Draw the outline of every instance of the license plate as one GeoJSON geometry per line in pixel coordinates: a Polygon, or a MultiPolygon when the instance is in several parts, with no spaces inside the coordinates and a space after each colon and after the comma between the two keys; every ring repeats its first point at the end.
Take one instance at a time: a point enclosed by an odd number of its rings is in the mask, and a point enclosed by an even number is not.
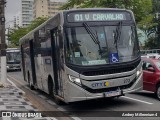
{"type": "Polygon", "coordinates": [[[121,95],[121,91],[119,90],[115,90],[117,91],[113,91],[105,92],[105,97],[110,97],[117,96],[121,95]]]}

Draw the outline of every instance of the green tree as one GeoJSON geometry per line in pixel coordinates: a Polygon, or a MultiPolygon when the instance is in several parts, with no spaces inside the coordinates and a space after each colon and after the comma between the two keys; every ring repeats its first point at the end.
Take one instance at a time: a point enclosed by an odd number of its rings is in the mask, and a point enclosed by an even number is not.
{"type": "Polygon", "coordinates": [[[30,25],[26,27],[20,27],[17,29],[13,29],[9,32],[9,36],[8,36],[10,41],[12,42],[10,43],[18,46],[19,44],[19,39],[34,29],[46,21],[48,18],[44,17],[40,17],[32,21],[30,25]]]}
{"type": "Polygon", "coordinates": [[[19,39],[25,35],[29,32],[27,29],[28,28],[20,28],[16,29],[11,29],[13,30],[9,32],[9,36],[8,36],[11,43],[12,44],[16,45],[17,47],[19,44],[19,39]]]}
{"type": "Polygon", "coordinates": [[[152,11],[152,16],[153,18],[151,22],[148,21],[150,20],[145,19],[139,23],[139,26],[145,31],[149,38],[148,39],[145,43],[145,49],[155,49],[155,48],[159,49],[160,47],[160,18],[158,13],[160,12],[160,0],[153,0],[152,3],[153,8],[152,11]],[[145,27],[143,28],[142,24],[143,26],[145,23],[145,27]]]}
{"type": "MultiPolygon", "coordinates": [[[[151,35],[151,34],[156,32],[156,29],[155,29],[158,24],[158,21],[155,21],[155,10],[156,12],[158,8],[159,9],[160,0],[159,2],[153,2],[153,0],[68,0],[68,2],[60,8],[63,9],[67,9],[75,7],[78,8],[122,8],[132,10],[132,11],[134,14],[135,18],[138,28],[139,28],[144,31],[147,36],[151,35]],[[154,7],[155,6],[157,7],[154,7]]],[[[154,39],[152,38],[151,38],[152,40],[154,39]]]]}
{"type": "Polygon", "coordinates": [[[34,29],[43,23],[47,20],[49,19],[46,17],[39,17],[37,18],[31,22],[31,24],[27,27],[28,31],[30,31],[34,29]]]}
{"type": "Polygon", "coordinates": [[[150,37],[146,42],[145,40],[145,45],[144,49],[159,49],[160,47],[159,48],[160,44],[156,39],[156,38],[152,36],[153,37],[150,37]]]}

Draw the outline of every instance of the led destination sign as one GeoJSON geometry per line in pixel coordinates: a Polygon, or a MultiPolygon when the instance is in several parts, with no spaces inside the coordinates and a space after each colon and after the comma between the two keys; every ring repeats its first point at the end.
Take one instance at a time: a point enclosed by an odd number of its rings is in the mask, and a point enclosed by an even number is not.
{"type": "Polygon", "coordinates": [[[113,12],[107,13],[109,12],[105,13],[107,12],[98,13],[100,12],[81,12],[77,13],[72,13],[68,14],[67,18],[68,22],[76,22],[91,21],[112,21],[125,20],[129,20],[130,18],[130,14],[125,12],[113,12]]]}

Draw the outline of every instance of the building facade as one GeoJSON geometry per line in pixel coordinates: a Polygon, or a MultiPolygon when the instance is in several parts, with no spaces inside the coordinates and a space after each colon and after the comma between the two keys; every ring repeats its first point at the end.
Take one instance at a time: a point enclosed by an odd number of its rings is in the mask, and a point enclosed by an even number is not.
{"type": "Polygon", "coordinates": [[[33,19],[33,0],[21,0],[22,8],[22,26],[26,26],[30,24],[33,19]]]}
{"type": "Polygon", "coordinates": [[[65,3],[63,2],[59,2],[59,0],[21,0],[22,7],[21,14],[21,26],[25,26],[24,27],[30,24],[31,22],[32,21],[37,18],[40,17],[51,17],[55,15],[56,13],[60,12],[59,8],[65,3]]]}
{"type": "Polygon", "coordinates": [[[48,0],[34,0],[33,9],[33,17],[34,19],[40,17],[48,17],[48,0]]]}
{"type": "Polygon", "coordinates": [[[49,17],[51,17],[58,13],[59,12],[60,12],[59,8],[66,3],[62,2],[58,2],[57,0],[57,2],[53,0],[50,0],[48,4],[48,13],[49,17]]]}
{"type": "Polygon", "coordinates": [[[33,11],[33,19],[35,19],[39,17],[51,17],[55,15],[56,13],[60,12],[59,7],[60,7],[65,3],[63,2],[58,2],[58,0],[57,1],[53,0],[34,0],[33,11]]]}
{"type": "Polygon", "coordinates": [[[21,12],[18,12],[14,17],[14,28],[17,28],[22,26],[22,16],[21,12]]]}

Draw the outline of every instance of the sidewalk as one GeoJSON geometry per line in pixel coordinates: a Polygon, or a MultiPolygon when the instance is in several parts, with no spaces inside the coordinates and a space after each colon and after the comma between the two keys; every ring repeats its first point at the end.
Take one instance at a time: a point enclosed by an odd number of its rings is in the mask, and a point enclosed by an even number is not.
{"type": "Polygon", "coordinates": [[[38,118],[39,117],[35,118],[27,118],[26,115],[27,117],[30,113],[36,113],[36,111],[39,111],[24,97],[25,93],[25,92],[16,87],[14,83],[13,83],[9,80],[8,79],[7,87],[2,87],[1,85],[0,90],[0,116],[2,116],[2,118],[0,118],[0,120],[2,119],[3,120],[58,120],[55,118],[46,118],[48,117],[38,118]],[[17,112],[18,114],[15,113],[17,112]],[[24,116],[25,113],[25,118],[24,116]]]}

